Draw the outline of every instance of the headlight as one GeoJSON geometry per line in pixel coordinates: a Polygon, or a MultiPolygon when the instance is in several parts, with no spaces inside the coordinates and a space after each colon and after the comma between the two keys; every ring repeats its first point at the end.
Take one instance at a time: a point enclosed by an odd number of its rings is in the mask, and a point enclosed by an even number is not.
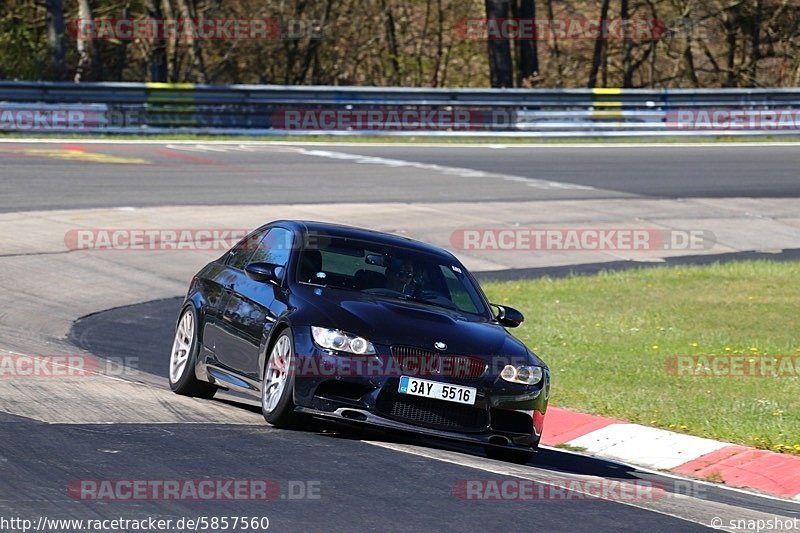
{"type": "Polygon", "coordinates": [[[330,329],[319,327],[311,327],[314,342],[319,346],[326,349],[363,355],[375,354],[375,350],[372,344],[364,338],[346,333],[338,330],[330,329]]]}
{"type": "Polygon", "coordinates": [[[509,382],[515,383],[519,383],[527,385],[534,385],[540,382],[543,376],[543,371],[541,367],[537,366],[520,366],[506,365],[500,373],[500,377],[509,382]]]}

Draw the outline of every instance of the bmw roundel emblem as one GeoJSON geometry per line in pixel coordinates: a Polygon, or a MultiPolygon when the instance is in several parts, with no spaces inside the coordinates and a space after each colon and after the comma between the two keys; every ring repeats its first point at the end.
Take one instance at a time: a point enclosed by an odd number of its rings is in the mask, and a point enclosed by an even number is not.
{"type": "Polygon", "coordinates": [[[447,345],[444,342],[438,341],[434,343],[434,347],[439,350],[442,351],[446,350],[447,349],[447,345]]]}

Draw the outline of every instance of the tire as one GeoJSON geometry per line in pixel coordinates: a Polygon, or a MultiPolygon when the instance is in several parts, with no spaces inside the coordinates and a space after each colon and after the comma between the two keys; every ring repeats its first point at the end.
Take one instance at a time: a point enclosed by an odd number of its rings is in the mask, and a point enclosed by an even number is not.
{"type": "Polygon", "coordinates": [[[295,376],[294,367],[294,359],[295,355],[292,332],[287,328],[282,331],[272,345],[262,374],[261,391],[261,403],[262,413],[266,421],[274,427],[288,429],[297,429],[302,427],[306,418],[294,411],[295,405],[293,400],[295,376]]]}
{"type": "Polygon", "coordinates": [[[488,458],[518,464],[526,464],[532,460],[536,455],[536,451],[514,449],[491,447],[485,447],[485,453],[488,458]]]}
{"type": "Polygon", "coordinates": [[[168,377],[171,390],[177,394],[208,399],[213,397],[217,389],[214,385],[200,380],[196,377],[195,370],[199,348],[197,318],[197,314],[193,306],[189,305],[182,312],[177,326],[169,363],[168,377]]]}

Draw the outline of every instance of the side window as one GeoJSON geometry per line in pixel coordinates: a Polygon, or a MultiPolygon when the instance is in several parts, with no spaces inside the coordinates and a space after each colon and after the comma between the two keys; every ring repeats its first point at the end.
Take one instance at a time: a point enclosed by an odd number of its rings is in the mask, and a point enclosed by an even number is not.
{"type": "Polygon", "coordinates": [[[235,245],[229,254],[226,263],[227,265],[241,270],[249,263],[256,247],[256,243],[260,242],[266,233],[265,229],[251,234],[235,245]]]}
{"type": "Polygon", "coordinates": [[[293,239],[293,235],[291,231],[278,227],[274,227],[268,232],[266,236],[258,245],[246,264],[257,262],[263,262],[282,266],[286,266],[288,262],[292,247],[293,239]]]}

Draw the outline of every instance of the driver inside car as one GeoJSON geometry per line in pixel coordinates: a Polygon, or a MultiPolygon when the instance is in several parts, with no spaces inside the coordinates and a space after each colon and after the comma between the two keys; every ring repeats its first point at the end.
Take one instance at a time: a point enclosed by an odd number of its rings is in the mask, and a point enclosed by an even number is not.
{"type": "Polygon", "coordinates": [[[409,259],[393,259],[385,271],[386,277],[386,288],[398,292],[404,293],[408,285],[412,282],[414,273],[414,267],[413,262],[409,259]]]}

